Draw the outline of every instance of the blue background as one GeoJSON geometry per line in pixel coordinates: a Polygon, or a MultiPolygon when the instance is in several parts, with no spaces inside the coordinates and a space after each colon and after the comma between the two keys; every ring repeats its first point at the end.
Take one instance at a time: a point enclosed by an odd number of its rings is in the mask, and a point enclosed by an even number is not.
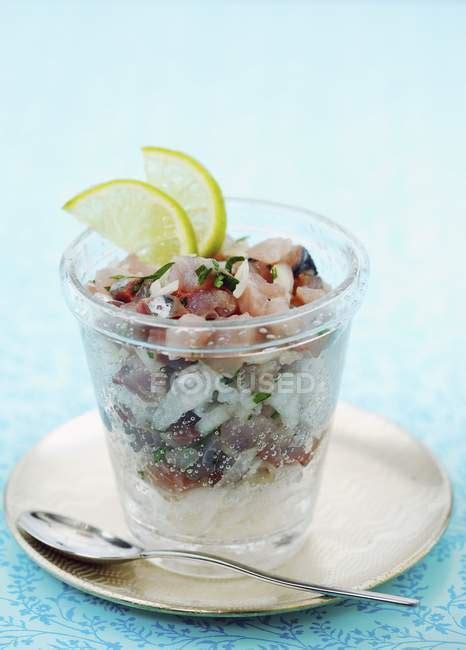
{"type": "Polygon", "coordinates": [[[1,522],[0,535],[0,647],[111,649],[125,648],[221,649],[354,648],[421,649],[466,647],[466,457],[465,424],[466,159],[465,4],[460,2],[125,2],[35,2],[3,2],[0,9],[0,234],[0,307],[0,475],[4,482],[11,467],[48,430],[94,405],[76,326],[62,302],[56,271],[60,253],[80,227],[58,209],[65,200],[88,185],[114,177],[143,176],[138,146],[152,144],[187,150],[211,168],[227,194],[265,198],[306,206],[340,220],[366,243],[372,262],[371,286],[365,305],[356,319],[342,397],[400,422],[432,447],[447,467],[455,487],[455,512],[448,532],[427,558],[385,588],[421,597],[423,606],[410,610],[350,602],[294,615],[235,621],[183,619],[128,610],[82,595],[43,573],[20,552],[1,522]]]}

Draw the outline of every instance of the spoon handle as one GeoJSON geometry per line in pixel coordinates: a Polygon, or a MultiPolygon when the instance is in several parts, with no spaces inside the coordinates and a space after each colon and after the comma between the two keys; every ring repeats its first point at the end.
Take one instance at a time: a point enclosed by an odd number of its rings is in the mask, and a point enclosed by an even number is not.
{"type": "Polygon", "coordinates": [[[162,559],[184,559],[204,562],[229,569],[255,578],[266,582],[289,588],[305,591],[309,591],[328,596],[356,598],[408,606],[414,606],[419,604],[419,600],[372,591],[354,590],[326,586],[318,584],[293,580],[276,575],[256,570],[246,565],[208,554],[179,550],[161,550],[143,551],[140,555],[141,559],[157,558],[162,559]]]}

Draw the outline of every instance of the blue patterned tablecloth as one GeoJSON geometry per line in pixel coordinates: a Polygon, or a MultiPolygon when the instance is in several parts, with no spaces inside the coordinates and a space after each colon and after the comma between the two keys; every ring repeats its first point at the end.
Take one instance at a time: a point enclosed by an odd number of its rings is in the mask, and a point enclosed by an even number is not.
{"type": "Polygon", "coordinates": [[[195,153],[213,169],[226,192],[304,205],[337,217],[364,240],[372,259],[371,287],[363,309],[356,319],[342,392],[345,399],[394,419],[425,441],[445,464],[454,484],[455,504],[451,524],[439,544],[416,566],[383,588],[422,599],[417,609],[350,602],[289,615],[235,620],[179,618],[145,613],[103,602],[67,587],[37,568],[17,547],[0,518],[0,648],[111,650],[139,648],[254,650],[383,648],[405,650],[466,649],[466,443],[465,250],[466,94],[464,79],[466,5],[455,2],[430,3],[170,2],[98,3],[5,1],[0,10],[0,77],[3,83],[0,110],[0,242],[0,476],[3,483],[15,462],[46,432],[94,405],[76,328],[62,301],[56,271],[60,252],[80,228],[56,208],[78,190],[99,180],[142,174],[137,148],[145,143],[172,146],[195,153]]]}

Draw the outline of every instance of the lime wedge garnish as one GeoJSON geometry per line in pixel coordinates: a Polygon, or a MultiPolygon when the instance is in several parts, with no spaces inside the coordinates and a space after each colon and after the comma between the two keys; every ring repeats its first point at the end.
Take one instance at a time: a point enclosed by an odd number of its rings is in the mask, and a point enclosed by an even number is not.
{"type": "Polygon", "coordinates": [[[214,255],[220,248],[224,240],[226,231],[226,215],[224,201],[220,188],[212,176],[198,161],[183,153],[162,148],[150,147],[143,147],[143,152],[147,179],[149,183],[159,188],[174,198],[184,209],[192,222],[196,236],[200,255],[207,257],[214,255]]]}
{"type": "Polygon", "coordinates": [[[196,237],[190,221],[185,211],[174,199],[147,183],[135,180],[115,180],[89,188],[68,201],[63,207],[82,222],[127,251],[136,254],[141,260],[153,264],[163,264],[172,260],[173,256],[180,254],[197,253],[196,237]]]}

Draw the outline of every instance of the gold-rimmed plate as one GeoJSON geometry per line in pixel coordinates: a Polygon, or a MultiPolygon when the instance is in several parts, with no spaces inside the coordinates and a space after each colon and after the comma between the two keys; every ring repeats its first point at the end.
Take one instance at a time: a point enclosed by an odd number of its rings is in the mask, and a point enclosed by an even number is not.
{"type": "MultiPolygon", "coordinates": [[[[448,477],[428,449],[403,429],[376,415],[347,405],[340,405],[337,410],[324,469],[322,486],[311,533],[302,551],[276,572],[282,575],[320,583],[365,589],[373,587],[406,570],[427,553],[445,530],[451,509],[452,495],[448,477]]],[[[261,615],[308,608],[334,602],[321,596],[273,586],[247,578],[230,580],[187,577],[167,571],[148,561],[108,565],[90,565],[71,560],[22,535],[14,522],[23,510],[40,509],[63,513],[108,529],[123,537],[130,537],[122,513],[98,415],[93,411],[70,421],[47,435],[17,464],[10,477],[5,493],[5,509],[8,524],[17,542],[36,563],[63,582],[93,595],[134,607],[178,614],[228,616],[261,615]]]]}

